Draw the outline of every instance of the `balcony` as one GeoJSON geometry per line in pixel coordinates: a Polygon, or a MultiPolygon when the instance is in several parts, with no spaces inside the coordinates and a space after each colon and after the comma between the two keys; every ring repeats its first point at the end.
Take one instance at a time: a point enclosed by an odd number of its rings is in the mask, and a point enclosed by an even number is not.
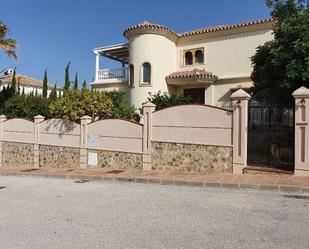
{"type": "Polygon", "coordinates": [[[104,69],[98,70],[96,75],[96,79],[95,83],[101,84],[120,83],[127,83],[128,81],[128,67],[121,67],[123,68],[108,69],[104,69]]]}
{"type": "Polygon", "coordinates": [[[96,48],[93,51],[96,56],[95,80],[92,84],[102,85],[105,84],[115,84],[128,83],[128,67],[124,66],[128,64],[129,58],[129,53],[128,44],[116,44],[114,45],[96,48]],[[100,69],[101,64],[100,61],[100,57],[104,57],[121,63],[122,67],[121,68],[107,69],[100,69]]]}

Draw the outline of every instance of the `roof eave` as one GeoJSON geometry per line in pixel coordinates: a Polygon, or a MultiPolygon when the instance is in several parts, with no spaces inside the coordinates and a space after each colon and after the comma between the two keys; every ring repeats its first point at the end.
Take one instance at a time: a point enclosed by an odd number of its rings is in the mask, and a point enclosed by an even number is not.
{"type": "Polygon", "coordinates": [[[166,77],[166,80],[167,84],[172,85],[177,85],[175,86],[183,85],[202,84],[212,84],[216,82],[218,78],[214,76],[212,77],[201,77],[191,76],[188,76],[184,77],[166,77]]]}
{"type": "Polygon", "coordinates": [[[178,41],[178,37],[177,34],[170,30],[162,29],[158,28],[144,27],[136,27],[138,28],[127,29],[123,34],[128,40],[133,36],[143,34],[155,34],[164,36],[170,40],[176,43],[178,41]]]}
{"type": "Polygon", "coordinates": [[[106,52],[111,51],[116,49],[127,48],[129,47],[128,43],[122,43],[118,44],[110,45],[107,46],[94,48],[93,51],[93,53],[97,54],[98,53],[106,52]]]}

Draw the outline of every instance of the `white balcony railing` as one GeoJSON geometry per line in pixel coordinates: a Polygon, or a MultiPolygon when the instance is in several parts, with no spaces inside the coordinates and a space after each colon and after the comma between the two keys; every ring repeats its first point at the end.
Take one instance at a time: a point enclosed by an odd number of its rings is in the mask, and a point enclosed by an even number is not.
{"type": "Polygon", "coordinates": [[[128,68],[126,67],[122,67],[124,68],[108,69],[104,69],[98,70],[97,75],[97,79],[100,81],[107,81],[105,82],[112,81],[123,81],[128,80],[128,68]]]}

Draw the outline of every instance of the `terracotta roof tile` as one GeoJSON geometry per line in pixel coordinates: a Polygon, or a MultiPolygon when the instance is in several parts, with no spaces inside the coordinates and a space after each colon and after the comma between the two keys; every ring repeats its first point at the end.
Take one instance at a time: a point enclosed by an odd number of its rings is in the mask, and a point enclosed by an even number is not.
{"type": "Polygon", "coordinates": [[[213,73],[198,69],[193,69],[195,70],[187,71],[181,71],[175,72],[167,76],[166,79],[186,78],[191,78],[208,79],[216,79],[218,78],[216,74],[215,76],[213,73]]]}
{"type": "Polygon", "coordinates": [[[183,37],[193,35],[212,32],[216,31],[225,30],[242,27],[248,26],[256,24],[258,24],[270,22],[275,20],[272,18],[267,18],[263,19],[252,21],[235,24],[229,25],[221,25],[212,27],[204,28],[196,30],[181,33],[177,33],[179,37],[183,37]]]}
{"type": "MultiPolygon", "coordinates": [[[[19,74],[16,74],[16,81],[20,83],[20,86],[28,86],[40,88],[43,88],[43,82],[39,80],[37,80],[27,76],[19,74]]],[[[8,75],[8,76],[1,77],[0,80],[1,84],[11,84],[12,79],[12,75],[8,75]]],[[[55,84],[48,83],[48,89],[53,89],[55,85],[55,84]]],[[[60,89],[59,87],[56,88],[60,89]]]]}
{"type": "Polygon", "coordinates": [[[179,38],[188,36],[201,34],[203,33],[207,33],[224,30],[227,30],[235,28],[244,27],[252,25],[270,22],[275,21],[275,19],[271,18],[264,18],[266,19],[261,19],[252,21],[244,22],[236,24],[226,25],[222,25],[211,27],[204,28],[191,31],[190,31],[179,33],[174,32],[174,31],[167,27],[159,24],[149,23],[150,22],[145,22],[141,24],[134,25],[126,29],[125,28],[124,34],[128,31],[136,29],[143,28],[159,30],[167,31],[175,35],[179,38]]]}
{"type": "Polygon", "coordinates": [[[176,32],[175,32],[169,28],[165,26],[158,24],[150,23],[146,21],[145,22],[140,24],[134,25],[125,29],[124,33],[125,33],[130,30],[141,28],[154,29],[158,30],[162,30],[170,32],[174,34],[175,35],[177,35],[176,32]]]}

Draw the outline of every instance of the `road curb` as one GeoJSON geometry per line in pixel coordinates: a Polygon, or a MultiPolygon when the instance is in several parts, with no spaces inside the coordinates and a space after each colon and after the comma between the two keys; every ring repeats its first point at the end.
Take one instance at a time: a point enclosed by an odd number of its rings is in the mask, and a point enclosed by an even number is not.
{"type": "Polygon", "coordinates": [[[75,175],[60,175],[56,174],[34,173],[12,172],[0,172],[0,176],[38,177],[56,179],[67,179],[76,180],[83,179],[93,181],[125,182],[139,183],[150,184],[171,185],[180,186],[185,186],[207,188],[235,189],[259,190],[262,191],[286,192],[293,193],[309,193],[309,188],[300,186],[280,185],[251,184],[240,183],[205,181],[206,182],[198,181],[183,180],[167,179],[156,178],[142,177],[131,177],[99,176],[89,176],[85,175],[81,176],[75,175]]]}

